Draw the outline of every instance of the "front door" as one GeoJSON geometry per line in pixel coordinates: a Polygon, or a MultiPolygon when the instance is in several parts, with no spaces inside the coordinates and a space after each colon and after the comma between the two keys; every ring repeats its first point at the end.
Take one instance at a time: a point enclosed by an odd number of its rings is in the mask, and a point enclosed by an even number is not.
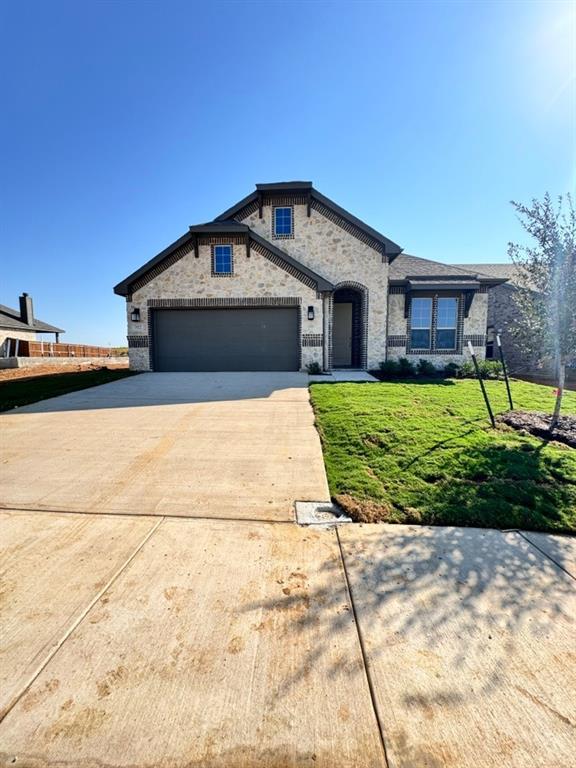
{"type": "Polygon", "coordinates": [[[333,367],[351,367],[352,363],[352,328],[353,306],[352,302],[334,303],[333,328],[333,367]]]}

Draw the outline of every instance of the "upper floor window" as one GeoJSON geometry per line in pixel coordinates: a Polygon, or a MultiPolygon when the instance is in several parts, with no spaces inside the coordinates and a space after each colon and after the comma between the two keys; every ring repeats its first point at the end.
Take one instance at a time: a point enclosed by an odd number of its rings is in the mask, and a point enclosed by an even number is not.
{"type": "Polygon", "coordinates": [[[431,343],[432,313],[432,298],[412,298],[411,305],[411,349],[430,349],[431,343]]]}
{"type": "Polygon", "coordinates": [[[273,207],[273,237],[288,238],[293,236],[293,208],[290,206],[286,207],[273,207]]]}
{"type": "Polygon", "coordinates": [[[440,350],[452,350],[456,349],[456,337],[458,306],[458,299],[454,297],[449,298],[437,298],[437,305],[436,340],[436,348],[440,350]]]}
{"type": "Polygon", "coordinates": [[[212,270],[214,275],[231,275],[233,271],[232,245],[213,245],[213,259],[212,270]]]}

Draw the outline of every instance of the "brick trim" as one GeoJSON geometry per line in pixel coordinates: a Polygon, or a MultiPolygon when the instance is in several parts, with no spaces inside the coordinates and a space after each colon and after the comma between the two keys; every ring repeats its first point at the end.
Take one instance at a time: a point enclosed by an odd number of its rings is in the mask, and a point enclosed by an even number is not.
{"type": "Polygon", "coordinates": [[[431,355],[441,356],[462,354],[464,318],[464,295],[460,293],[451,295],[443,292],[441,293],[437,292],[425,293],[423,292],[418,294],[418,298],[432,298],[432,315],[430,331],[431,337],[431,347],[428,349],[412,348],[411,343],[411,331],[412,301],[410,301],[407,322],[407,329],[406,350],[407,354],[426,356],[431,355]],[[438,302],[438,298],[456,298],[458,302],[457,309],[456,332],[456,346],[452,349],[442,349],[436,348],[436,336],[437,324],[438,302]]]}
{"type": "Polygon", "coordinates": [[[302,347],[322,347],[324,342],[324,338],[323,334],[302,334],[302,347]]]}
{"type": "Polygon", "coordinates": [[[128,348],[145,348],[149,346],[149,337],[146,335],[127,335],[128,348]]]}
{"type": "Polygon", "coordinates": [[[278,240],[294,239],[294,205],[287,205],[277,204],[276,201],[272,207],[271,226],[271,239],[278,240]],[[274,214],[276,208],[289,208],[291,211],[291,230],[289,234],[277,234],[274,232],[275,218],[275,212],[274,214]]]}
{"type": "Polygon", "coordinates": [[[475,346],[480,347],[484,347],[486,344],[486,334],[467,334],[462,336],[463,345],[466,346],[469,341],[475,346]]]}
{"type": "Polygon", "coordinates": [[[192,239],[185,243],[177,249],[168,257],[154,267],[150,269],[147,273],[136,280],[130,286],[130,301],[132,294],[141,288],[185,256],[193,250],[193,244],[192,239]]]}
{"type": "Polygon", "coordinates": [[[379,242],[348,221],[314,198],[311,199],[311,208],[317,211],[326,218],[353,236],[379,253],[383,254],[384,246],[379,242]]]}
{"type": "MultiPolygon", "coordinates": [[[[315,210],[359,240],[375,250],[383,255],[383,244],[373,238],[313,197],[309,198],[307,194],[281,195],[268,196],[264,193],[262,197],[262,206],[286,207],[296,205],[308,205],[315,210]]],[[[234,214],[235,220],[241,221],[259,210],[259,203],[255,199],[234,214]]]]}
{"type": "Polygon", "coordinates": [[[393,348],[391,347],[398,348],[406,348],[408,340],[408,337],[405,335],[391,335],[387,337],[387,346],[393,348]]]}
{"type": "Polygon", "coordinates": [[[251,240],[251,248],[270,261],[276,266],[282,269],[312,289],[316,290],[316,281],[301,272],[295,267],[282,259],[266,247],[255,240],[251,240]]]}
{"type": "Polygon", "coordinates": [[[230,235],[215,236],[209,235],[198,235],[198,242],[199,246],[206,245],[227,245],[231,244],[236,245],[243,245],[246,241],[245,235],[230,234],[230,235]]]}
{"type": "Polygon", "coordinates": [[[147,299],[147,305],[149,309],[159,309],[206,308],[263,307],[269,306],[271,307],[280,306],[300,306],[302,302],[301,297],[247,297],[245,298],[226,297],[222,298],[189,298],[147,299]]]}
{"type": "Polygon", "coordinates": [[[211,276],[218,278],[229,278],[234,276],[234,247],[232,243],[228,238],[224,242],[218,243],[214,243],[210,245],[211,253],[211,276]],[[218,245],[222,245],[229,246],[231,251],[230,258],[230,272],[215,272],[215,247],[218,245]]]}
{"type": "Polygon", "coordinates": [[[360,321],[361,327],[359,332],[360,338],[360,359],[359,363],[361,369],[367,369],[368,344],[368,288],[362,284],[352,281],[344,281],[336,285],[334,291],[331,295],[330,299],[328,359],[328,370],[332,370],[333,364],[333,328],[334,306],[334,293],[341,289],[350,289],[357,292],[360,296],[360,321]]]}

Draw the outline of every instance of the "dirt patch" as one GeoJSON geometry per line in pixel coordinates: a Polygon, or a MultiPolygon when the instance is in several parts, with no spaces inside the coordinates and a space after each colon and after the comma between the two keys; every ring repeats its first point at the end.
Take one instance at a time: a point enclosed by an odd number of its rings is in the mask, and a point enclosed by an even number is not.
{"type": "Polygon", "coordinates": [[[39,377],[67,373],[76,373],[89,370],[100,370],[107,369],[114,370],[128,368],[128,358],[126,362],[118,363],[110,363],[104,366],[88,363],[63,365],[53,364],[39,365],[33,368],[22,368],[4,369],[0,370],[0,382],[17,379],[22,380],[34,379],[39,377]]]}
{"type": "Polygon", "coordinates": [[[554,430],[550,432],[551,415],[540,412],[516,411],[510,411],[497,417],[497,421],[505,424],[519,431],[545,439],[563,443],[576,449],[576,416],[561,416],[554,430]]]}
{"type": "Polygon", "coordinates": [[[398,522],[397,515],[392,506],[384,503],[374,501],[370,499],[359,499],[347,494],[341,494],[334,497],[334,500],[343,511],[347,515],[352,518],[355,522],[371,523],[378,522],[398,522]]]}

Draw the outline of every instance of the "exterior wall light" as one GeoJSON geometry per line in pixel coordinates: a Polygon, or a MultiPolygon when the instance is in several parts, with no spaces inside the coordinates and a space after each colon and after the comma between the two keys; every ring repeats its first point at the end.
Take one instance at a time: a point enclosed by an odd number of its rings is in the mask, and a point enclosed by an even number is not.
{"type": "Polygon", "coordinates": [[[136,307],[132,309],[130,317],[132,322],[139,322],[141,318],[140,317],[140,312],[139,308],[136,308],[136,307]]]}
{"type": "Polygon", "coordinates": [[[308,320],[314,320],[315,314],[314,307],[312,306],[308,306],[307,314],[308,320]]]}

